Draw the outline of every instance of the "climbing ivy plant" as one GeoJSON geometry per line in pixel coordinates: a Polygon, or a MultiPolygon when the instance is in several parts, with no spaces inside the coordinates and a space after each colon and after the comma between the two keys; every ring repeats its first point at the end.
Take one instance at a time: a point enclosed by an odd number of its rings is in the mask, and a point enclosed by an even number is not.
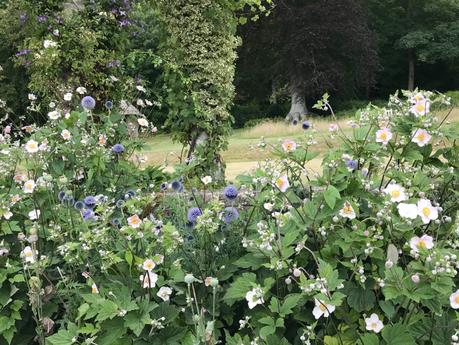
{"type": "Polygon", "coordinates": [[[241,22],[239,13],[243,8],[265,10],[260,1],[247,1],[232,2],[224,0],[161,0],[156,3],[159,16],[163,24],[165,37],[160,49],[160,53],[164,59],[164,78],[167,89],[167,101],[169,108],[167,126],[171,128],[173,138],[183,144],[186,149],[182,158],[186,160],[195,175],[211,174],[218,179],[222,178],[224,166],[219,153],[227,147],[227,139],[233,119],[229,112],[234,94],[233,78],[235,70],[236,50],[241,41],[236,35],[237,24],[241,22]]]}

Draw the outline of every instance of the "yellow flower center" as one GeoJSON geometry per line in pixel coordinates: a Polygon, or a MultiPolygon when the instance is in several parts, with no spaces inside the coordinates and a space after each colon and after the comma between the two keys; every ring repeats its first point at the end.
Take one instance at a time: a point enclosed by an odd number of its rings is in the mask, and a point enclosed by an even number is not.
{"type": "Polygon", "coordinates": [[[422,132],[421,132],[417,135],[417,139],[422,142],[425,141],[426,137],[426,135],[422,132]]]}
{"type": "Polygon", "coordinates": [[[150,261],[146,263],[145,267],[149,270],[154,268],[153,262],[150,261]]]}
{"type": "Polygon", "coordinates": [[[388,140],[387,139],[387,134],[384,132],[383,131],[380,135],[380,139],[384,141],[388,140]]]}
{"type": "Polygon", "coordinates": [[[459,304],[459,295],[457,295],[454,299],[455,303],[459,304]]]}
{"type": "Polygon", "coordinates": [[[423,104],[420,104],[416,105],[416,110],[419,112],[423,112],[425,110],[425,106],[423,104]]]}
{"type": "Polygon", "coordinates": [[[284,185],[284,180],[282,178],[278,178],[276,181],[276,186],[280,188],[284,185]]]}
{"type": "Polygon", "coordinates": [[[372,329],[376,329],[377,328],[377,324],[378,323],[375,322],[371,323],[371,327],[372,329]]]}
{"type": "Polygon", "coordinates": [[[343,212],[346,214],[351,214],[353,213],[353,209],[351,205],[348,203],[346,203],[343,208],[343,212]]]}
{"type": "Polygon", "coordinates": [[[423,215],[427,217],[431,214],[431,212],[430,208],[426,207],[425,206],[422,210],[423,215]]]}
{"type": "Polygon", "coordinates": [[[422,248],[426,248],[426,242],[424,240],[420,240],[417,245],[417,247],[422,248]]]}
{"type": "Polygon", "coordinates": [[[25,252],[25,257],[32,257],[33,255],[32,251],[29,251],[25,252]]]}
{"type": "Polygon", "coordinates": [[[321,304],[319,304],[319,307],[321,311],[326,311],[327,309],[325,305],[321,304]]]}
{"type": "Polygon", "coordinates": [[[394,191],[390,191],[392,192],[390,193],[392,198],[396,198],[400,197],[401,194],[399,190],[392,190],[394,191]]]}

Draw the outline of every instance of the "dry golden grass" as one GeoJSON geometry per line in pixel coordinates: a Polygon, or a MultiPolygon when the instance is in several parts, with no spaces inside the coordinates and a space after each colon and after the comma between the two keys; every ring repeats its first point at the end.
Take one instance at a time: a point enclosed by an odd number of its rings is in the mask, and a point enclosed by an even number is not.
{"type": "MultiPolygon", "coordinates": [[[[296,126],[292,126],[282,121],[274,121],[270,120],[248,129],[235,130],[229,139],[229,145],[228,150],[222,153],[223,158],[227,165],[226,175],[227,179],[232,180],[238,175],[257,167],[258,162],[271,156],[270,150],[261,150],[256,147],[262,136],[268,144],[277,144],[287,138],[299,141],[305,138],[305,132],[300,125],[296,126]]],[[[144,153],[148,159],[148,164],[165,164],[167,171],[173,171],[172,165],[177,163],[181,148],[179,144],[172,142],[169,136],[165,135],[158,135],[150,140],[147,144],[144,153]]],[[[328,148],[324,139],[327,135],[329,125],[335,122],[330,118],[315,118],[311,120],[313,127],[317,132],[316,138],[317,143],[314,147],[314,151],[325,152],[328,148]]],[[[309,163],[309,167],[314,171],[320,172],[321,155],[309,163]]],[[[459,122],[459,108],[455,108],[449,116],[448,121],[453,122],[459,122]]],[[[337,123],[346,131],[351,131],[348,123],[348,118],[340,118],[337,123]]],[[[439,120],[442,120],[447,112],[442,112],[438,114],[439,120]]]]}

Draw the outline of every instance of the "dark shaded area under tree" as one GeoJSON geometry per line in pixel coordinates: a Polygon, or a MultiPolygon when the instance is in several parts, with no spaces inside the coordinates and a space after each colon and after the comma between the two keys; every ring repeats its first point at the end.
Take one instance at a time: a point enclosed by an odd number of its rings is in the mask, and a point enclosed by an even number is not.
{"type": "Polygon", "coordinates": [[[330,92],[338,108],[345,108],[354,100],[366,100],[385,99],[397,89],[405,89],[411,86],[442,91],[459,89],[459,2],[444,0],[434,2],[423,0],[345,0],[282,0],[276,2],[271,14],[241,27],[240,32],[244,42],[240,49],[235,83],[237,94],[233,111],[237,126],[241,126],[248,121],[261,117],[275,117],[284,116],[289,112],[292,90],[299,90],[310,106],[324,92],[330,92]],[[413,78],[409,82],[410,66],[413,78]]]}

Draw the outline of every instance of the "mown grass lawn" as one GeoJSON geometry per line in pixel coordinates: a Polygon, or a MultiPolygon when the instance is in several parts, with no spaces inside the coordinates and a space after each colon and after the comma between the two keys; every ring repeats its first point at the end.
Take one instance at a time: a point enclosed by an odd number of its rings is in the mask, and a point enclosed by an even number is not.
{"type": "MultiPolygon", "coordinates": [[[[232,180],[238,175],[256,167],[258,162],[269,157],[271,153],[269,149],[261,150],[256,148],[262,136],[267,143],[274,144],[280,143],[283,139],[292,139],[298,141],[305,139],[311,130],[305,131],[301,128],[301,125],[293,126],[281,121],[268,121],[251,128],[234,130],[229,139],[229,146],[227,151],[223,152],[223,157],[227,165],[226,176],[228,180],[232,180]]],[[[168,134],[158,134],[147,141],[143,152],[148,158],[147,164],[165,165],[166,170],[171,171],[178,160],[182,147],[179,143],[173,143],[168,134]]],[[[328,135],[328,129],[330,124],[334,122],[331,117],[322,119],[310,119],[316,132],[315,137],[317,143],[314,150],[323,153],[328,149],[325,139],[328,135]]],[[[309,168],[316,171],[320,171],[320,163],[322,158],[321,155],[309,163],[309,168]]],[[[459,108],[455,108],[449,117],[449,121],[459,122],[459,108]]],[[[341,127],[347,131],[351,131],[347,118],[341,118],[338,122],[341,127]]],[[[446,113],[442,113],[438,115],[441,120],[446,113]]]]}

